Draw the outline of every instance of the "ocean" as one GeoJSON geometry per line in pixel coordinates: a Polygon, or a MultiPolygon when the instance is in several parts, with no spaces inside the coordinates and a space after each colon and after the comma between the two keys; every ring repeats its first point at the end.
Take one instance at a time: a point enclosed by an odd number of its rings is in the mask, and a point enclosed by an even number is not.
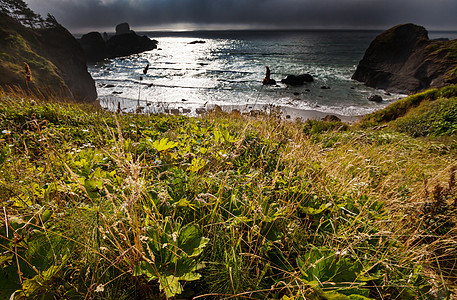
{"type": "MultiPolygon", "coordinates": [[[[158,49],[127,57],[107,60],[88,66],[89,71],[95,80],[101,105],[106,108],[116,110],[119,104],[124,111],[135,111],[140,105],[143,112],[154,112],[173,111],[193,115],[217,104],[225,109],[233,108],[250,110],[272,105],[284,108],[306,111],[310,110],[346,116],[354,116],[363,115],[382,108],[404,96],[370,88],[350,79],[370,42],[381,32],[375,31],[191,31],[189,32],[150,32],[142,33],[158,41],[158,49]],[[307,73],[314,77],[314,82],[294,87],[279,82],[288,75],[297,75],[307,73]],[[262,81],[265,76],[266,65],[271,69],[271,77],[279,83],[273,86],[263,86],[262,81]],[[371,95],[379,95],[385,100],[381,103],[375,103],[368,100],[371,95]],[[143,71],[148,63],[150,68],[144,76],[143,71]],[[330,89],[322,89],[323,85],[330,89]]],[[[430,32],[430,38],[457,38],[457,32],[430,32]]]]}

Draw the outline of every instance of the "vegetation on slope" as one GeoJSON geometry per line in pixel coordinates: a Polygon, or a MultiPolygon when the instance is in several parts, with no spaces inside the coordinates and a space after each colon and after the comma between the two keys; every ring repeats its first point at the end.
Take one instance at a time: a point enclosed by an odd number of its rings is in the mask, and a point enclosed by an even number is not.
{"type": "MultiPolygon", "coordinates": [[[[389,127],[374,130],[317,121],[290,123],[271,115],[254,119],[235,115],[211,114],[202,118],[156,115],[117,115],[85,106],[29,98],[23,94],[0,91],[0,196],[3,211],[0,226],[0,298],[31,298],[154,299],[162,298],[195,299],[245,298],[268,299],[423,299],[445,297],[455,290],[457,275],[456,224],[457,220],[456,175],[456,140],[452,136],[444,140],[431,137],[418,139],[389,127]]],[[[444,102],[445,95],[442,89],[436,92],[444,102]]]]}
{"type": "Polygon", "coordinates": [[[457,81],[457,39],[449,41],[435,41],[427,47],[427,50],[431,51],[432,55],[441,58],[441,62],[448,62],[452,65],[454,65],[454,67],[448,71],[445,75],[445,79],[449,82],[456,83],[457,81]]]}
{"type": "Polygon", "coordinates": [[[0,71],[2,74],[0,81],[0,86],[13,85],[22,86],[25,90],[27,87],[36,90],[37,86],[41,88],[47,86],[50,91],[64,91],[66,87],[64,80],[59,76],[57,67],[47,58],[35,51],[41,48],[41,44],[34,30],[24,27],[6,15],[0,13],[0,71]],[[24,61],[28,64],[33,71],[34,75],[34,80],[26,84],[24,77],[24,61]]]}
{"type": "Polygon", "coordinates": [[[61,97],[71,97],[79,101],[96,101],[96,92],[95,83],[88,72],[84,52],[75,38],[50,15],[44,20],[28,8],[27,4],[21,0],[0,0],[0,75],[0,87],[7,88],[15,86],[38,93],[55,94],[61,97]],[[24,70],[28,71],[29,76],[24,78],[24,70]]]}
{"type": "MultiPolygon", "coordinates": [[[[457,85],[450,85],[440,89],[432,89],[416,94],[409,96],[394,103],[383,109],[365,116],[361,122],[361,126],[365,128],[372,126],[384,124],[396,120],[401,124],[413,119],[416,121],[430,119],[435,119],[438,123],[440,119],[445,119],[450,122],[449,126],[455,126],[455,120],[452,116],[455,112],[457,104],[457,85]]],[[[420,135],[433,134],[429,130],[420,135]]],[[[444,131],[441,133],[446,133],[451,134],[456,132],[450,132],[444,131]]],[[[414,134],[417,136],[421,134],[414,134]]]]}

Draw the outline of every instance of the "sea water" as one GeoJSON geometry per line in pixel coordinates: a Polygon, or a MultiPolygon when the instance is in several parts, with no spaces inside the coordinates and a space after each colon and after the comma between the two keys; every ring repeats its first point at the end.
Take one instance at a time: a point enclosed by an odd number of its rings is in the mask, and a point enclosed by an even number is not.
{"type": "MultiPolygon", "coordinates": [[[[178,111],[191,114],[216,105],[224,107],[252,108],[270,105],[298,110],[311,110],[348,116],[363,115],[381,108],[404,96],[370,88],[350,78],[370,43],[380,32],[372,31],[196,31],[194,32],[154,32],[142,33],[158,41],[158,49],[127,57],[106,60],[89,66],[89,70],[96,82],[98,95],[102,106],[115,110],[120,106],[122,110],[133,111],[140,107],[142,111],[178,111]],[[279,82],[288,75],[298,75],[308,73],[314,77],[314,82],[298,86],[288,86],[279,82]],[[271,69],[271,77],[277,81],[278,85],[268,86],[261,85],[265,76],[266,66],[271,69]],[[384,100],[381,104],[367,100],[371,95],[380,95],[384,100]],[[143,70],[149,63],[149,67],[145,75],[143,70]]],[[[446,37],[446,33],[432,33],[431,38],[446,37]]]]}

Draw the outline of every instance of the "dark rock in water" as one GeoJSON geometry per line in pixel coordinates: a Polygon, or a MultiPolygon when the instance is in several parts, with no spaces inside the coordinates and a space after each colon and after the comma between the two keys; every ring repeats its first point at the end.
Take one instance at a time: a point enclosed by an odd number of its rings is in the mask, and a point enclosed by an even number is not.
{"type": "Polygon", "coordinates": [[[306,82],[306,83],[313,82],[314,80],[314,78],[309,74],[303,74],[301,75],[296,76],[294,75],[288,75],[287,78],[281,80],[282,83],[295,86],[302,85],[306,82]]]}
{"type": "Polygon", "coordinates": [[[371,101],[375,102],[380,103],[383,101],[382,97],[378,95],[370,95],[372,96],[368,97],[368,100],[371,101]]]}
{"type": "Polygon", "coordinates": [[[263,83],[265,85],[276,85],[276,80],[272,79],[267,79],[269,80],[264,80],[263,83]]]}
{"type": "Polygon", "coordinates": [[[97,96],[95,83],[87,69],[87,64],[84,52],[77,41],[70,32],[56,22],[51,25],[38,29],[29,28],[24,26],[19,22],[5,13],[0,12],[0,45],[1,51],[0,62],[6,60],[6,64],[0,64],[0,86],[17,86],[34,92],[41,91],[45,93],[50,92],[62,98],[68,97],[78,101],[91,102],[95,101],[97,96]],[[27,86],[24,77],[24,63],[28,64],[32,73],[32,79],[27,86]]]}
{"type": "Polygon", "coordinates": [[[122,24],[118,24],[115,29],[116,31],[116,35],[128,34],[131,33],[130,27],[128,23],[120,23],[122,24]]]}
{"type": "Polygon", "coordinates": [[[350,87],[351,90],[355,90],[355,87],[350,87]]]}
{"type": "Polygon", "coordinates": [[[92,32],[82,36],[82,37],[79,41],[81,46],[84,50],[88,61],[93,62],[99,61],[108,58],[113,58],[126,56],[156,49],[158,42],[150,39],[146,36],[140,36],[130,29],[128,23],[121,23],[116,28],[116,34],[105,41],[100,33],[96,32],[92,32]]]}
{"type": "Polygon", "coordinates": [[[189,44],[202,44],[206,43],[206,41],[200,40],[196,40],[188,43],[189,44]]]}
{"type": "Polygon", "coordinates": [[[321,86],[320,88],[324,90],[327,90],[331,88],[328,86],[321,86]]]}
{"type": "Polygon", "coordinates": [[[132,55],[133,54],[137,54],[146,51],[152,50],[157,48],[158,41],[152,40],[145,36],[140,36],[133,32],[130,33],[112,36],[106,43],[107,51],[107,58],[112,58],[132,55]]]}
{"type": "Polygon", "coordinates": [[[457,62],[451,58],[452,49],[457,44],[457,40],[449,41],[431,41],[428,37],[428,33],[424,27],[419,26],[412,24],[406,24],[393,27],[379,35],[370,45],[352,77],[354,79],[363,82],[368,86],[395,92],[406,93],[415,92],[433,87],[440,87],[450,83],[457,82],[457,78],[452,74],[452,70],[457,66],[457,62]]]}
{"type": "Polygon", "coordinates": [[[290,115],[286,115],[286,119],[291,119],[291,116],[290,115]]]}
{"type": "Polygon", "coordinates": [[[341,119],[334,115],[326,115],[322,120],[326,122],[341,122],[341,119]]]}
{"type": "Polygon", "coordinates": [[[296,96],[301,95],[299,94],[301,93],[297,92],[292,93],[296,96]]]}
{"type": "Polygon", "coordinates": [[[308,89],[305,89],[306,92],[310,92],[312,90],[308,89]]]}

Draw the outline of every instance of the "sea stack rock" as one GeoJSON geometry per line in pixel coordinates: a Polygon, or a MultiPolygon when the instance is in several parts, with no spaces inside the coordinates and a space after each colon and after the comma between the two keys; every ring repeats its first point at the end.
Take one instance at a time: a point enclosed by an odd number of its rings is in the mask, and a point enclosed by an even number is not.
{"type": "Polygon", "coordinates": [[[131,33],[130,27],[128,23],[120,23],[122,24],[118,24],[115,29],[116,31],[116,35],[128,34],[131,33]]]}
{"type": "Polygon", "coordinates": [[[101,34],[97,32],[92,32],[82,36],[82,37],[79,41],[86,54],[87,60],[90,62],[96,62],[108,58],[113,58],[126,56],[156,49],[158,43],[156,40],[152,40],[146,36],[140,36],[130,29],[129,23],[122,23],[116,26],[116,35],[109,38],[107,40],[103,38],[101,34]]]}
{"type": "Polygon", "coordinates": [[[433,87],[440,87],[456,81],[456,73],[452,74],[453,70],[457,65],[457,59],[452,59],[452,55],[447,56],[457,44],[457,40],[451,41],[433,40],[429,40],[427,30],[423,27],[412,24],[405,24],[396,26],[380,34],[370,45],[352,77],[354,79],[363,82],[368,86],[403,93],[410,93],[433,87]]]}
{"type": "Polygon", "coordinates": [[[91,32],[83,36],[79,41],[81,46],[85,53],[88,61],[98,61],[103,59],[107,56],[107,52],[106,41],[99,32],[91,32]]]}
{"type": "Polygon", "coordinates": [[[281,80],[282,83],[289,85],[295,86],[302,85],[306,82],[307,83],[313,82],[314,80],[314,78],[309,74],[304,74],[296,76],[294,75],[289,75],[284,79],[281,80]]]}

